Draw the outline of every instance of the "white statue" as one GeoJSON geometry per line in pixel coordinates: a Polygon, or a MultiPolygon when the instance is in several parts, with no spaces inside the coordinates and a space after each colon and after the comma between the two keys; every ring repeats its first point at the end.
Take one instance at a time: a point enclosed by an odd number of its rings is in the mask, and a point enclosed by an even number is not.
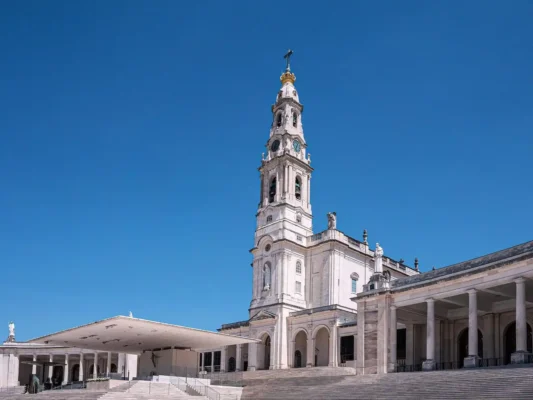
{"type": "Polygon", "coordinates": [[[15,326],[13,322],[9,322],[8,326],[9,328],[9,337],[15,337],[15,326]]]}
{"type": "Polygon", "coordinates": [[[382,257],[384,253],[383,250],[379,244],[380,243],[376,243],[376,247],[374,252],[375,264],[375,273],[381,273],[383,272],[382,261],[382,257]]]}
{"type": "Polygon", "coordinates": [[[270,288],[271,273],[270,268],[267,264],[263,268],[263,290],[269,290],[270,288]]]}
{"type": "Polygon", "coordinates": [[[327,214],[328,222],[328,229],[336,229],[336,212],[330,212],[327,214]]]}
{"type": "Polygon", "coordinates": [[[133,318],[133,315],[131,311],[129,313],[129,317],[132,318],[133,318]]]}
{"type": "Polygon", "coordinates": [[[384,253],[382,247],[378,244],[380,243],[376,243],[375,256],[380,258],[382,257],[384,253]]]}

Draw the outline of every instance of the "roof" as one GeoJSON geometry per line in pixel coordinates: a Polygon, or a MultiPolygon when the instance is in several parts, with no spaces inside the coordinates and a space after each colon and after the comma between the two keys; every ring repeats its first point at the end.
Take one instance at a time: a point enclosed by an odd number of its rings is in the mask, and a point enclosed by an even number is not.
{"type": "Polygon", "coordinates": [[[430,271],[417,275],[398,279],[391,282],[391,290],[400,289],[405,286],[410,286],[418,284],[423,284],[429,281],[438,280],[454,277],[459,274],[464,274],[484,266],[499,266],[504,260],[513,259],[522,256],[528,255],[533,258],[533,240],[522,244],[473,259],[430,271]]]}
{"type": "Polygon", "coordinates": [[[153,321],[123,316],[117,316],[66,330],[30,340],[29,342],[74,347],[85,349],[130,353],[136,353],[157,348],[179,348],[196,350],[213,348],[233,345],[259,342],[258,340],[246,338],[153,321]]]}

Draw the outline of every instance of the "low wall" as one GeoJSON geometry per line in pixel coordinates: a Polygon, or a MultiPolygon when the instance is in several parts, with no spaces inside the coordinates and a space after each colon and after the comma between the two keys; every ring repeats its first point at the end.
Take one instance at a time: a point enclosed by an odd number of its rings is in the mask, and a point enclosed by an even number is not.
{"type": "Polygon", "coordinates": [[[222,400],[231,398],[236,400],[240,400],[242,395],[243,389],[243,387],[220,386],[216,385],[211,385],[210,387],[217,391],[220,395],[220,399],[222,400]]]}
{"type": "Polygon", "coordinates": [[[86,387],[88,391],[108,391],[108,390],[121,385],[125,384],[129,384],[129,381],[112,379],[106,379],[108,380],[87,381],[86,383],[86,387]]]}
{"type": "Polygon", "coordinates": [[[100,380],[98,381],[87,381],[86,384],[86,390],[91,391],[108,391],[110,388],[110,381],[108,380],[100,380]]]}

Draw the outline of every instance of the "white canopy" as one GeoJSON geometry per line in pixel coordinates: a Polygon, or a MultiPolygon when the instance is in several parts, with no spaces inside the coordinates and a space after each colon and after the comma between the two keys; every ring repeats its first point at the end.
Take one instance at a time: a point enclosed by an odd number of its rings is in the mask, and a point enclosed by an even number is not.
{"type": "Polygon", "coordinates": [[[169,348],[179,348],[197,350],[218,348],[225,346],[250,343],[258,343],[259,340],[224,334],[164,323],[123,316],[116,316],[89,324],[69,329],[31,340],[28,342],[73,347],[102,351],[129,353],[139,353],[146,350],[169,348]]]}

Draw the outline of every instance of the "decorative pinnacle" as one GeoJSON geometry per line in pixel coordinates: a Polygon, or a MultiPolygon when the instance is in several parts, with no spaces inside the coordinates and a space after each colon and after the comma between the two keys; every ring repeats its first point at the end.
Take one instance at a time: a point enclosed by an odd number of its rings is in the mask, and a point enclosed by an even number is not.
{"type": "Polygon", "coordinates": [[[363,240],[365,244],[368,244],[368,236],[367,231],[368,230],[364,229],[363,234],[363,240]]]}
{"type": "Polygon", "coordinates": [[[418,258],[415,258],[414,264],[416,272],[417,271],[419,270],[419,262],[418,258]]]}

